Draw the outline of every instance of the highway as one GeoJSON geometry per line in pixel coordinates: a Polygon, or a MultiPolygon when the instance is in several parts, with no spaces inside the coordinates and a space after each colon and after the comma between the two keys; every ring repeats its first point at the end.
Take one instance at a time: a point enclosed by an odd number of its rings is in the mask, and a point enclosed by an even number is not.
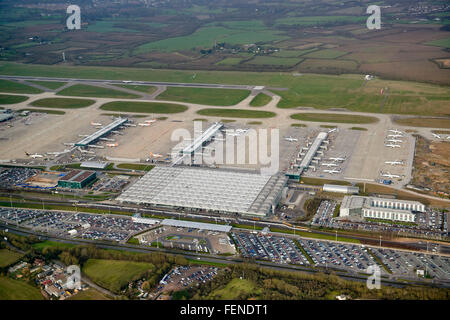
{"type": "MultiPolygon", "coordinates": [[[[46,240],[79,245],[83,245],[92,244],[99,248],[105,249],[122,250],[132,252],[146,253],[153,252],[162,252],[170,254],[180,255],[187,259],[197,260],[216,263],[227,264],[233,264],[245,262],[250,262],[241,258],[229,257],[224,257],[208,254],[187,253],[183,251],[162,248],[146,247],[128,244],[115,243],[104,241],[98,241],[83,239],[65,239],[32,232],[9,225],[9,226],[0,225],[0,230],[4,231],[6,229],[12,233],[25,236],[30,235],[38,236],[40,240],[46,240]]],[[[352,274],[336,269],[330,267],[326,269],[322,268],[316,268],[314,269],[306,267],[283,264],[278,264],[266,261],[257,261],[252,262],[264,267],[282,271],[297,271],[312,274],[331,271],[338,276],[344,279],[354,281],[363,282],[367,282],[367,277],[357,273],[352,274]]],[[[405,282],[394,279],[381,278],[382,285],[387,285],[395,287],[406,287],[405,282]]],[[[441,287],[449,288],[450,284],[437,281],[433,281],[432,283],[441,287]]],[[[408,284],[427,284],[413,279],[409,279],[408,284]]]]}
{"type": "Polygon", "coordinates": [[[206,88],[231,89],[236,89],[253,90],[256,86],[246,85],[237,85],[215,84],[193,83],[160,82],[139,81],[123,80],[115,80],[93,79],[64,78],[50,77],[43,77],[21,76],[14,76],[0,75],[0,79],[8,80],[37,81],[47,81],[70,82],[84,83],[89,84],[89,83],[106,84],[117,84],[140,85],[160,86],[177,87],[183,87],[206,88]]]}

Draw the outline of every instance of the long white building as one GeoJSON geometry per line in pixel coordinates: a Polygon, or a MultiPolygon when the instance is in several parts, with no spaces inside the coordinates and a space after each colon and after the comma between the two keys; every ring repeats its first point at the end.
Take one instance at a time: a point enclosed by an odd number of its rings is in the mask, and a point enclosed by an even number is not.
{"type": "Polygon", "coordinates": [[[345,196],[340,208],[340,217],[357,217],[379,219],[408,222],[415,222],[416,218],[415,212],[425,212],[425,206],[421,203],[417,201],[411,201],[394,199],[358,196],[345,196]]]}

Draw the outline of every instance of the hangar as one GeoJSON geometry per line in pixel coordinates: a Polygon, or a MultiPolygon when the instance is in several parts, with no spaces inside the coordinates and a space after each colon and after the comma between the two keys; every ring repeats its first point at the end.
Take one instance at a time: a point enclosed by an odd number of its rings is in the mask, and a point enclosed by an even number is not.
{"type": "Polygon", "coordinates": [[[252,216],[265,216],[274,211],[281,197],[282,192],[288,180],[284,175],[266,176],[258,174],[239,171],[212,169],[177,167],[155,167],[118,197],[117,200],[124,203],[146,204],[160,207],[175,208],[197,209],[220,213],[233,214],[233,213],[252,216]]]}

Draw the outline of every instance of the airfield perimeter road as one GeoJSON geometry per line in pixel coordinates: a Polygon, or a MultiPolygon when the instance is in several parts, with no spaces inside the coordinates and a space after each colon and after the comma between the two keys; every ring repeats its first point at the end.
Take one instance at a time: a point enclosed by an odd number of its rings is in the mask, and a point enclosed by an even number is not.
{"type": "MultiPolygon", "coordinates": [[[[133,252],[147,253],[152,252],[164,252],[170,254],[180,255],[187,259],[198,260],[215,263],[230,264],[242,263],[244,260],[240,258],[224,257],[212,255],[205,256],[204,254],[188,253],[182,251],[148,247],[143,247],[129,244],[111,243],[102,242],[84,239],[68,239],[58,238],[41,234],[38,234],[11,226],[6,227],[0,224],[0,230],[8,229],[8,231],[19,235],[34,235],[38,236],[40,240],[46,240],[79,245],[88,244],[94,244],[97,248],[121,250],[133,252]]],[[[298,271],[313,274],[325,271],[317,268],[314,269],[305,267],[290,265],[282,265],[266,261],[262,261],[257,260],[254,262],[261,266],[282,271],[298,271]]],[[[351,274],[329,267],[328,269],[332,270],[335,275],[347,280],[362,282],[366,282],[368,278],[363,275],[355,273],[351,274]]],[[[399,281],[394,278],[390,279],[382,278],[382,284],[397,287],[406,287],[405,281],[399,281]]],[[[445,288],[450,288],[450,284],[436,280],[432,280],[432,284],[445,288]]],[[[423,282],[412,279],[408,279],[408,284],[429,284],[429,282],[423,282]]]]}

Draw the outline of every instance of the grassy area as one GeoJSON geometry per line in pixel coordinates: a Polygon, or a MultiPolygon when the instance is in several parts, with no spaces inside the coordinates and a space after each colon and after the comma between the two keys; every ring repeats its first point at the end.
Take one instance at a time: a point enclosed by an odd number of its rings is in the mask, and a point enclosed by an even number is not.
{"type": "Polygon", "coordinates": [[[238,299],[241,294],[260,294],[257,292],[262,290],[257,288],[259,287],[252,281],[247,279],[240,279],[236,278],[232,280],[223,288],[214,290],[210,295],[209,298],[216,300],[229,300],[238,299]]]}
{"type": "Polygon", "coordinates": [[[32,102],[31,105],[36,107],[53,108],[69,108],[67,109],[82,108],[87,107],[95,103],[95,100],[83,99],[60,98],[45,98],[43,99],[37,100],[32,102]]]}
{"type": "Polygon", "coordinates": [[[192,259],[187,259],[187,261],[191,264],[206,265],[218,267],[226,267],[227,264],[215,262],[207,261],[192,259]]]}
{"type": "Polygon", "coordinates": [[[236,65],[240,63],[240,62],[244,60],[245,59],[241,58],[228,57],[222,60],[215,64],[218,65],[226,65],[224,66],[236,65]]]}
{"type": "Polygon", "coordinates": [[[221,89],[209,88],[170,87],[169,87],[156,98],[159,100],[164,100],[184,102],[216,106],[231,106],[237,104],[248,96],[250,92],[249,90],[221,89]]]}
{"type": "Polygon", "coordinates": [[[281,57],[265,56],[256,56],[256,57],[246,62],[246,64],[256,65],[260,65],[277,66],[292,67],[296,65],[302,61],[304,59],[298,58],[291,58],[287,57],[285,58],[281,57]]]}
{"type": "Polygon", "coordinates": [[[30,285],[23,281],[15,280],[8,278],[9,277],[0,276],[0,300],[44,300],[43,296],[37,288],[30,285]]]}
{"type": "Polygon", "coordinates": [[[290,125],[293,127],[307,127],[307,125],[306,124],[298,123],[294,123],[290,125]]]}
{"type": "Polygon", "coordinates": [[[260,121],[251,121],[246,123],[249,125],[260,125],[263,123],[260,121]]]}
{"type": "Polygon", "coordinates": [[[99,108],[103,110],[125,112],[148,113],[158,113],[165,114],[180,113],[186,111],[188,108],[185,106],[177,104],[164,103],[154,102],[131,102],[119,101],[115,101],[104,104],[99,108]]]}
{"type": "Polygon", "coordinates": [[[39,89],[16,82],[7,80],[4,80],[0,79],[0,92],[21,93],[31,94],[35,94],[42,93],[43,91],[39,89]]]}
{"type": "Polygon", "coordinates": [[[10,265],[14,263],[19,260],[22,256],[22,254],[12,251],[8,249],[0,249],[0,267],[5,267],[10,265]]]}
{"type": "Polygon", "coordinates": [[[430,41],[431,42],[426,42],[425,44],[434,46],[438,46],[444,48],[450,48],[450,37],[448,38],[441,39],[430,41]]]}
{"type": "Polygon", "coordinates": [[[71,296],[68,300],[111,300],[111,298],[110,298],[99,291],[94,289],[95,288],[89,288],[89,289],[79,292],[75,295],[71,296]]]}
{"type": "Polygon", "coordinates": [[[136,280],[143,276],[145,273],[154,269],[154,265],[149,263],[137,262],[130,261],[110,260],[90,259],[83,265],[82,272],[84,273],[93,281],[99,285],[114,292],[118,292],[132,280],[136,280]]]}
{"type": "Polygon", "coordinates": [[[105,79],[118,80],[131,79],[137,81],[159,81],[193,83],[211,83],[245,85],[259,85],[277,88],[284,88],[288,90],[272,90],[283,98],[277,107],[286,108],[293,108],[299,106],[315,107],[320,109],[337,108],[347,108],[348,110],[365,112],[421,115],[428,116],[440,116],[449,114],[448,109],[448,91],[446,87],[409,81],[397,81],[378,79],[373,80],[362,86],[365,78],[361,75],[344,75],[336,76],[332,75],[302,74],[302,76],[295,76],[290,73],[270,72],[243,72],[195,71],[195,79],[193,71],[178,71],[158,69],[150,72],[144,68],[93,67],[75,66],[56,66],[21,64],[9,62],[2,62],[0,66],[0,74],[21,76],[38,76],[92,79],[105,79]],[[384,98],[380,93],[380,88],[389,87],[391,92],[381,111],[380,106],[384,98]]]}
{"type": "Polygon", "coordinates": [[[331,49],[321,49],[323,50],[314,51],[303,56],[306,57],[310,58],[327,59],[334,59],[344,55],[348,53],[344,51],[342,51],[331,49]]]}
{"type": "Polygon", "coordinates": [[[356,130],[363,131],[367,131],[367,128],[361,127],[351,127],[350,130],[356,130]]]}
{"type": "Polygon", "coordinates": [[[378,118],[374,117],[354,115],[336,114],[328,114],[306,113],[298,113],[296,114],[292,114],[291,117],[292,119],[299,120],[317,122],[326,122],[347,123],[366,124],[378,122],[378,118]]]}
{"type": "Polygon", "coordinates": [[[123,169],[136,170],[145,171],[149,171],[154,168],[154,165],[136,164],[123,163],[117,165],[117,168],[123,169]]]}
{"type": "Polygon", "coordinates": [[[411,126],[419,127],[436,128],[443,128],[450,129],[450,119],[440,118],[427,118],[423,117],[425,118],[394,118],[394,122],[400,125],[411,126]]]}
{"type": "Polygon", "coordinates": [[[257,111],[241,109],[227,109],[211,108],[206,109],[197,110],[197,114],[205,116],[223,117],[240,118],[269,118],[277,116],[275,113],[266,111],[257,111]]]}
{"type": "Polygon", "coordinates": [[[263,93],[260,93],[254,97],[250,103],[250,106],[255,107],[259,107],[264,106],[269,103],[272,99],[271,97],[263,93]]]}
{"type": "Polygon", "coordinates": [[[23,102],[27,100],[29,98],[25,96],[8,95],[2,94],[0,94],[0,105],[9,104],[14,104],[23,102]]]}
{"type": "Polygon", "coordinates": [[[55,90],[61,87],[67,83],[65,82],[47,81],[28,81],[28,82],[36,84],[49,89],[55,90]]]}
{"type": "Polygon", "coordinates": [[[42,250],[47,247],[56,248],[72,248],[76,246],[76,245],[68,243],[60,242],[46,240],[41,242],[40,242],[32,245],[34,249],[38,250],[42,250]]]}
{"type": "Polygon", "coordinates": [[[64,115],[65,113],[64,111],[56,110],[43,109],[33,108],[26,108],[18,110],[18,112],[27,111],[33,112],[44,113],[56,115],[64,115]]]}
{"type": "MultiPolygon", "coordinates": [[[[312,232],[308,232],[297,230],[296,229],[295,234],[296,235],[303,237],[318,239],[331,240],[336,240],[336,236],[331,234],[324,234],[312,232]]],[[[356,239],[346,237],[338,236],[337,241],[347,242],[352,243],[360,243],[360,241],[356,239]]],[[[269,229],[273,232],[277,232],[281,233],[294,234],[294,230],[288,229],[271,228],[269,229]]]]}
{"type": "Polygon", "coordinates": [[[114,86],[141,92],[148,94],[152,94],[157,91],[157,87],[153,86],[143,85],[126,85],[118,84],[114,86]]]}
{"type": "Polygon", "coordinates": [[[141,96],[121,91],[114,90],[107,88],[81,84],[76,84],[69,87],[58,92],[57,95],[68,96],[80,96],[87,97],[110,98],[116,98],[131,99],[138,98],[141,96]]]}

